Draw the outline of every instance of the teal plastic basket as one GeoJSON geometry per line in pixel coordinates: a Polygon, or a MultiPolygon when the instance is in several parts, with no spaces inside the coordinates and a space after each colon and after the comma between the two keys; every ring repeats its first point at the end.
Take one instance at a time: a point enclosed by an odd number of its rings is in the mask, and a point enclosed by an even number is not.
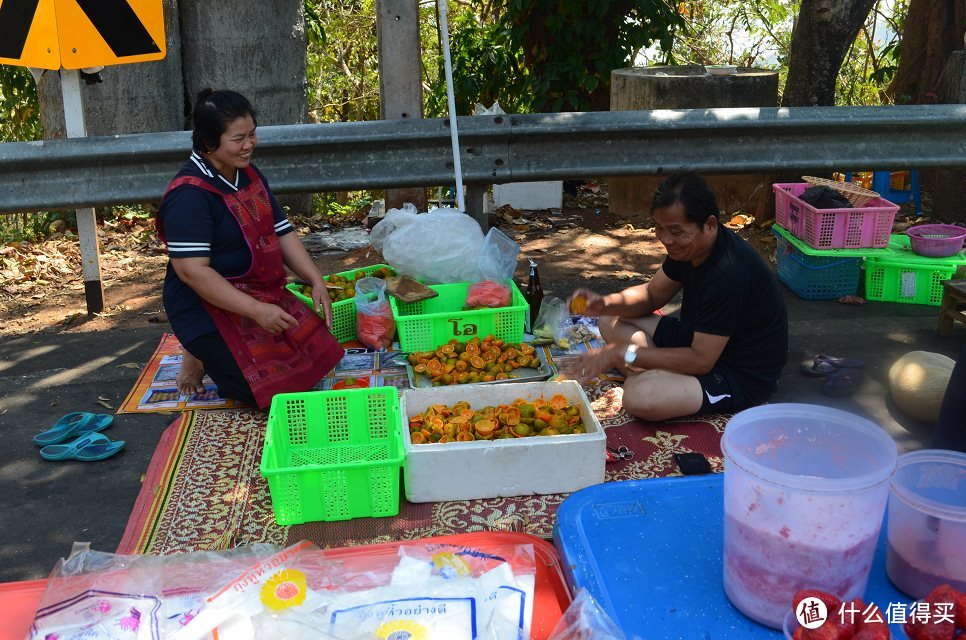
{"type": "Polygon", "coordinates": [[[267,479],[276,520],[281,526],[314,521],[335,521],[363,517],[384,517],[398,514],[400,473],[404,459],[399,412],[398,390],[393,386],[333,391],[316,391],[276,395],[271,404],[260,469],[261,475],[267,479]]]}
{"type": "Polygon", "coordinates": [[[838,299],[843,296],[856,294],[861,280],[861,271],[864,257],[875,252],[882,252],[884,249],[856,249],[818,250],[811,248],[785,228],[775,223],[772,229],[777,238],[776,250],[777,270],[778,279],[803,299],[816,300],[838,299]]]}

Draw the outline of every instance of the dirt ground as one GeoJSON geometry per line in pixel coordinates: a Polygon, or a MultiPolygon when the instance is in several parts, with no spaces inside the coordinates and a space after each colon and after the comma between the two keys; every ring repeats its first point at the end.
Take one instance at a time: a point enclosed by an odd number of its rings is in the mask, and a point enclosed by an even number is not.
{"type": "MultiPolygon", "coordinates": [[[[89,317],[86,309],[77,238],[60,234],[45,242],[33,244],[10,244],[0,249],[0,337],[46,331],[76,333],[167,324],[161,300],[161,285],[167,260],[149,222],[141,221],[131,225],[105,224],[99,230],[101,265],[106,304],[105,311],[89,317]]],[[[536,260],[545,294],[566,297],[575,287],[587,287],[608,293],[641,281],[662,263],[664,252],[651,231],[651,221],[645,217],[616,216],[607,211],[606,184],[595,192],[582,187],[576,195],[567,195],[562,211],[520,211],[504,206],[489,219],[522,246],[516,278],[525,284],[528,271],[526,257],[536,260]]],[[[364,249],[312,255],[323,275],[382,261],[378,254],[364,249]]],[[[768,256],[774,253],[774,242],[772,232],[752,225],[738,232],[768,256]]],[[[301,235],[316,229],[299,228],[301,235]]]]}

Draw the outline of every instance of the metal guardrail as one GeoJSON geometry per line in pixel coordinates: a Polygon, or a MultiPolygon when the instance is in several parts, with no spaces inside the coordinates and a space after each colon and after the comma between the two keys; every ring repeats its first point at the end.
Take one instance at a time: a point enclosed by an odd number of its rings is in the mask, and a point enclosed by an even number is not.
{"type": "MultiPolygon", "coordinates": [[[[690,169],[705,173],[953,168],[966,168],[966,104],[890,107],[738,108],[515,115],[459,117],[464,183],[475,185],[566,178],[647,175],[690,169]]],[[[256,161],[277,193],[287,193],[445,185],[454,182],[447,118],[433,119],[260,127],[256,161]]],[[[191,146],[189,132],[176,132],[0,144],[0,212],[70,208],[157,201],[191,146]]]]}

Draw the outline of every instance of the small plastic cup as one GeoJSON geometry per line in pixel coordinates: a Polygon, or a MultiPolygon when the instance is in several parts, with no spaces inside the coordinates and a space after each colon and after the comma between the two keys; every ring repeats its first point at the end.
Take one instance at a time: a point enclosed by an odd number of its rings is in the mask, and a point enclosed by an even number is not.
{"type": "Polygon", "coordinates": [[[897,588],[914,598],[921,599],[937,586],[946,583],[961,591],[966,591],[966,453],[944,450],[921,450],[905,454],[899,458],[897,472],[891,483],[887,536],[888,542],[886,561],[887,574],[897,588]]]}
{"type": "Polygon", "coordinates": [[[894,440],[877,425],[847,412],[805,404],[773,404],[745,410],[731,419],[720,444],[725,457],[723,579],[725,592],[734,606],[753,620],[776,629],[781,629],[795,592],[806,587],[839,594],[845,601],[864,594],[888,495],[890,480],[898,462],[894,440]]]}

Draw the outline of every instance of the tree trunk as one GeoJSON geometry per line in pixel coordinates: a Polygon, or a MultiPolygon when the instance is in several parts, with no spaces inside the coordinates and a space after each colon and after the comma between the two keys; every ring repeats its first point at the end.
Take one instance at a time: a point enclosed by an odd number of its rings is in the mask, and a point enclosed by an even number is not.
{"type": "Polygon", "coordinates": [[[877,0],[803,0],[793,33],[787,78],[781,106],[832,106],[835,102],[835,89],[838,73],[849,49],[877,0]]]}
{"type": "Polygon", "coordinates": [[[897,72],[886,93],[897,104],[932,104],[943,101],[937,97],[937,89],[941,84],[952,52],[964,46],[963,39],[966,32],[966,0],[911,0],[902,37],[902,54],[897,72]]]}
{"type": "Polygon", "coordinates": [[[271,2],[239,2],[235,0],[210,0],[206,2],[187,1],[181,5],[182,49],[185,87],[192,105],[198,92],[207,87],[236,90],[247,97],[259,113],[259,125],[307,123],[306,41],[303,0],[275,0],[271,2]]]}
{"type": "MultiPolygon", "coordinates": [[[[101,73],[103,83],[82,86],[87,136],[95,136],[184,130],[185,122],[181,62],[181,44],[177,0],[163,0],[167,57],[160,61],[108,66],[101,73]]],[[[47,71],[38,84],[38,96],[45,139],[66,138],[62,92],[58,71],[47,71]]]]}
{"type": "MultiPolygon", "coordinates": [[[[302,124],[308,121],[304,0],[274,0],[270,3],[232,0],[211,0],[200,2],[188,0],[181,5],[182,51],[185,89],[191,109],[198,93],[205,88],[230,89],[246,95],[258,113],[258,125],[286,124],[302,124]]],[[[283,197],[281,203],[300,213],[310,213],[312,205],[311,197],[307,194],[283,197]]]]}

